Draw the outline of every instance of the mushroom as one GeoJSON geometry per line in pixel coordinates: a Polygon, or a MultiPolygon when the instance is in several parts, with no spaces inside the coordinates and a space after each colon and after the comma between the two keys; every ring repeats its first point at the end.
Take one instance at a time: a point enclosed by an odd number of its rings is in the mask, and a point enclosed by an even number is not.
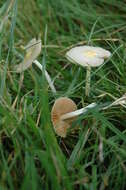
{"type": "Polygon", "coordinates": [[[62,120],[64,119],[60,118],[65,114],[77,110],[77,106],[74,101],[69,98],[65,97],[61,97],[57,99],[54,104],[52,108],[51,114],[51,118],[55,132],[56,132],[56,134],[62,137],[66,137],[68,127],[69,129],[72,123],[76,118],[77,117],[74,117],[62,120]]]}
{"type": "Polygon", "coordinates": [[[40,55],[41,51],[41,40],[36,40],[35,38],[33,39],[24,47],[23,47],[26,51],[26,53],[24,57],[24,60],[19,64],[15,66],[15,69],[17,73],[20,73],[26,70],[30,67],[31,67],[32,64],[35,59],[40,55]]]}
{"type": "Polygon", "coordinates": [[[86,80],[85,95],[88,96],[89,96],[90,88],[90,81],[91,67],[97,67],[104,63],[104,59],[111,57],[111,53],[109,51],[99,47],[87,46],[78,46],[69,50],[66,54],[67,59],[72,62],[76,64],[78,64],[82,66],[87,68],[86,80]]]}
{"type": "Polygon", "coordinates": [[[92,103],[83,108],[79,109],[77,109],[77,107],[75,103],[70,99],[66,97],[62,97],[56,100],[52,108],[51,114],[51,118],[55,132],[56,132],[56,134],[62,137],[66,137],[68,127],[69,129],[72,123],[77,117],[78,116],[82,114],[87,114],[87,113],[89,110],[97,107],[99,111],[105,110],[112,107],[113,106],[120,105],[126,108],[126,94],[123,95],[123,96],[117,99],[113,102],[111,103],[109,102],[107,106],[104,104],[99,105],[96,103],[92,103]]]}
{"type": "Polygon", "coordinates": [[[23,61],[19,64],[14,67],[15,71],[18,73],[20,73],[26,70],[30,67],[31,67],[32,63],[33,63],[42,71],[44,70],[46,79],[47,80],[50,87],[53,93],[56,93],[56,90],[50,77],[47,71],[45,70],[44,69],[43,66],[35,59],[40,55],[41,51],[41,40],[36,40],[35,38],[33,39],[23,48],[26,49],[26,54],[23,61]]]}

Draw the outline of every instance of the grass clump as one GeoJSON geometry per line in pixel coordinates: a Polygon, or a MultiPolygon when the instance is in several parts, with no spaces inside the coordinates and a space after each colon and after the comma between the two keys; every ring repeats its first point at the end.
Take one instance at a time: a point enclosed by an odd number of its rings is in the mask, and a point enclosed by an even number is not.
{"type": "Polygon", "coordinates": [[[126,11],[125,2],[113,0],[107,1],[104,0],[100,1],[62,0],[48,1],[40,0],[21,1],[17,0],[0,1],[0,190],[27,189],[60,189],[73,190],[71,189],[102,190],[106,189],[123,190],[126,186],[126,112],[125,108],[120,105],[101,111],[94,109],[86,114],[79,117],[65,139],[59,137],[55,135],[50,118],[50,112],[55,99],[62,96],[66,96],[73,99],[80,108],[85,106],[93,102],[103,103],[115,101],[126,93],[126,86],[125,73],[126,73],[125,56],[125,15],[126,11]],[[77,45],[85,45],[88,44],[102,47],[112,52],[112,57],[107,63],[96,69],[92,72],[91,79],[91,92],[89,98],[85,97],[84,92],[84,85],[86,72],[80,67],[69,64],[64,55],[68,49],[77,45]],[[26,45],[32,38],[37,38],[41,36],[43,50],[39,57],[39,62],[47,69],[53,80],[58,93],[53,94],[48,86],[43,73],[34,66],[23,73],[18,74],[13,71],[14,66],[21,62],[25,54],[21,47],[26,45]]]}

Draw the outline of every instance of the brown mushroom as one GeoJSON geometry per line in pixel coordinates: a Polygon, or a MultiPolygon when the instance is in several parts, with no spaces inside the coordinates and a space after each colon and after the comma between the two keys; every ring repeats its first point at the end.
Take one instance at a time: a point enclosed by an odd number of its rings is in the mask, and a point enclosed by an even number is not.
{"type": "Polygon", "coordinates": [[[63,120],[62,121],[61,116],[67,113],[72,112],[77,110],[77,106],[74,101],[69,98],[65,97],[60,97],[62,98],[58,98],[55,102],[52,108],[51,114],[51,118],[55,132],[56,132],[56,134],[62,137],[66,137],[68,127],[69,129],[72,123],[76,118],[76,117],[71,118],[69,119],[63,120]]]}

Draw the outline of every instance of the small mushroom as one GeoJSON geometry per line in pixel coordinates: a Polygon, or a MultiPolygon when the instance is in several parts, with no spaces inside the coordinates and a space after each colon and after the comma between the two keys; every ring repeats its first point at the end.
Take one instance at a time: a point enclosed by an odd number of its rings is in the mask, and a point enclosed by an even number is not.
{"type": "Polygon", "coordinates": [[[55,132],[56,132],[56,134],[62,137],[66,137],[68,127],[69,129],[72,123],[76,118],[77,117],[73,117],[68,119],[64,119],[64,120],[60,117],[63,117],[61,116],[67,113],[72,112],[77,110],[77,106],[74,101],[69,98],[65,97],[60,97],[62,98],[58,98],[55,102],[52,108],[51,114],[51,118],[55,132]]]}
{"type": "Polygon", "coordinates": [[[50,76],[46,70],[45,71],[43,67],[36,59],[40,54],[41,52],[41,40],[37,40],[34,38],[23,48],[26,49],[26,53],[23,61],[19,64],[14,67],[14,70],[18,73],[20,73],[26,70],[31,67],[33,63],[42,71],[44,70],[45,74],[46,80],[47,80],[49,85],[51,89],[54,94],[56,93],[56,90],[53,84],[53,81],[52,81],[50,76]]]}
{"type": "Polygon", "coordinates": [[[51,118],[55,132],[56,132],[56,134],[62,137],[66,137],[68,127],[69,129],[72,123],[78,116],[84,114],[82,115],[87,114],[88,111],[93,109],[97,107],[99,110],[100,111],[105,110],[112,107],[112,106],[119,105],[120,105],[126,108],[126,94],[125,94],[120,98],[111,103],[109,102],[107,106],[104,105],[106,104],[99,105],[96,103],[92,103],[83,108],[77,110],[77,107],[75,103],[70,99],[66,97],[62,97],[56,100],[52,108],[51,114],[51,118]]]}
{"type": "Polygon", "coordinates": [[[35,38],[31,40],[24,48],[26,49],[26,53],[23,61],[19,64],[15,66],[15,69],[17,73],[20,73],[26,70],[30,67],[31,67],[32,64],[35,59],[40,55],[41,51],[41,40],[36,40],[35,38]]]}
{"type": "Polygon", "coordinates": [[[109,51],[99,47],[87,46],[79,46],[71,49],[66,53],[66,58],[67,56],[68,60],[76,64],[78,64],[82,66],[87,68],[86,80],[86,84],[85,91],[86,96],[89,96],[90,88],[90,79],[91,67],[97,67],[104,63],[104,59],[111,57],[111,53],[109,51]]]}

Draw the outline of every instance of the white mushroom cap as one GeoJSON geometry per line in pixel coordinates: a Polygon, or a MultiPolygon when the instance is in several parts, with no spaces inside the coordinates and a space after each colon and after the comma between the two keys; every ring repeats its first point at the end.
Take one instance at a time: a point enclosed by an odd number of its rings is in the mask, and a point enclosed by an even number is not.
{"type": "Polygon", "coordinates": [[[70,119],[64,120],[61,119],[61,116],[67,113],[77,110],[77,106],[76,105],[70,98],[64,97],[60,97],[62,98],[58,98],[55,102],[52,108],[51,114],[51,118],[55,132],[56,132],[56,134],[62,137],[66,137],[67,131],[67,130],[70,126],[73,121],[74,121],[76,117],[70,119]]]}
{"type": "Polygon", "coordinates": [[[72,62],[76,64],[82,65],[84,67],[89,66],[93,67],[97,67],[101,65],[102,63],[103,65],[104,59],[111,57],[111,53],[109,51],[99,47],[87,46],[77,46],[79,47],[75,47],[71,49],[66,53],[66,57],[72,62]]]}
{"type": "Polygon", "coordinates": [[[14,69],[15,69],[17,73],[20,73],[24,71],[30,67],[35,59],[38,57],[41,52],[41,40],[36,40],[35,38],[33,39],[29,42],[25,48],[26,49],[26,53],[24,59],[20,64],[16,65],[14,69]]]}

